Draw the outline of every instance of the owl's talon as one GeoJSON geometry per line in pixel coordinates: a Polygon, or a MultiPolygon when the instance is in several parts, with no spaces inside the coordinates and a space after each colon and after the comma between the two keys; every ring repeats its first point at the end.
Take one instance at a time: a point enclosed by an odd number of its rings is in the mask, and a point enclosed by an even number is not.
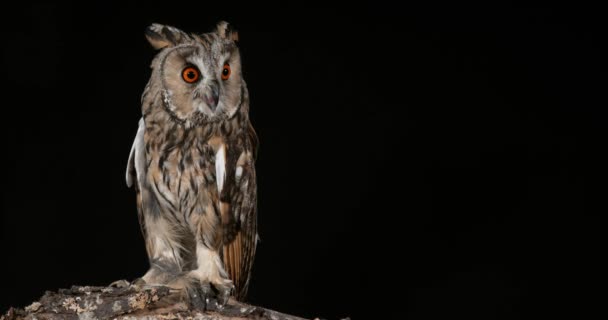
{"type": "Polygon", "coordinates": [[[230,282],[229,284],[222,285],[214,284],[215,289],[217,290],[217,294],[216,296],[217,302],[216,302],[219,309],[223,308],[228,302],[230,296],[233,289],[234,289],[234,285],[230,282]]]}
{"type": "Polygon", "coordinates": [[[127,280],[123,279],[112,282],[109,286],[109,287],[120,288],[125,288],[130,286],[131,285],[127,280]]]}
{"type": "Polygon", "coordinates": [[[144,288],[147,284],[146,281],[141,278],[137,278],[131,282],[130,286],[136,289],[136,290],[140,290],[144,288]]]}
{"type": "Polygon", "coordinates": [[[192,286],[187,289],[187,292],[189,303],[194,309],[198,309],[204,311],[206,308],[206,304],[201,292],[200,291],[196,286],[192,286]]]}
{"type": "Polygon", "coordinates": [[[199,284],[193,284],[187,287],[186,292],[187,290],[187,297],[191,306],[196,309],[204,311],[208,308],[209,302],[209,296],[212,294],[210,285],[207,283],[201,283],[199,284]]]}

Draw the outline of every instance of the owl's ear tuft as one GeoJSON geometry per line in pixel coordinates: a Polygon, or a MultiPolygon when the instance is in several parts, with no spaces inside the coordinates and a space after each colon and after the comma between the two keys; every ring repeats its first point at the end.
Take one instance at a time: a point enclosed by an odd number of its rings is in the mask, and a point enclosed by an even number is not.
{"type": "Polygon", "coordinates": [[[239,40],[238,37],[238,32],[232,28],[232,27],[228,22],[224,21],[220,21],[217,25],[216,30],[217,34],[222,38],[231,40],[235,42],[239,40]]]}
{"type": "Polygon", "coordinates": [[[154,23],[145,29],[145,35],[149,43],[156,49],[160,49],[174,46],[180,43],[187,41],[192,39],[186,33],[174,27],[154,23]]]}

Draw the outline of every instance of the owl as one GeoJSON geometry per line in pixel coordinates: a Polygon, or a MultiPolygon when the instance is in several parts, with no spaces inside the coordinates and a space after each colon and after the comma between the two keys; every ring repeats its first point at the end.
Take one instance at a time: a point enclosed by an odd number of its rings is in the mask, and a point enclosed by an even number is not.
{"type": "Polygon", "coordinates": [[[254,164],[258,140],[249,118],[249,95],[241,69],[240,53],[237,45],[238,35],[226,21],[218,22],[215,31],[201,34],[188,34],[174,27],[154,23],[146,29],[145,36],[154,49],[159,50],[151,64],[151,76],[142,96],[142,116],[128,160],[127,185],[135,187],[139,220],[151,268],[136,282],[147,285],[163,285],[179,291],[193,306],[205,308],[210,297],[216,297],[219,306],[223,306],[232,294],[238,301],[246,297],[257,242],[256,177],[254,164]]]}

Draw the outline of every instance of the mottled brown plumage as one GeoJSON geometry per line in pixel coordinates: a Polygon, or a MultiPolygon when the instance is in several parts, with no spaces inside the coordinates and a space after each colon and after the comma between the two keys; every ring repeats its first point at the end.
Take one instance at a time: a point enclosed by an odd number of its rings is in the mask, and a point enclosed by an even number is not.
{"type": "Polygon", "coordinates": [[[204,304],[206,297],[215,291],[220,302],[224,304],[230,292],[241,301],[246,295],[257,242],[255,157],[257,146],[257,137],[248,117],[249,101],[247,87],[242,77],[239,51],[235,42],[236,34],[226,22],[220,22],[214,32],[197,35],[189,35],[173,27],[154,24],[147,29],[146,36],[151,44],[160,50],[152,63],[152,75],[142,97],[142,117],[129,160],[126,180],[129,185],[135,184],[140,222],[150,262],[150,269],[142,278],[147,284],[164,284],[183,291],[193,304],[204,304]]]}

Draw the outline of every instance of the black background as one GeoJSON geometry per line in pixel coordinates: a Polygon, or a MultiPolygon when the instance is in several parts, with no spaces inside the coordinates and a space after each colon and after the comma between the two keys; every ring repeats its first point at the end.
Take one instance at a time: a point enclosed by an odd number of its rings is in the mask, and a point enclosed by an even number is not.
{"type": "Polygon", "coordinates": [[[140,277],[147,269],[147,259],[136,216],[134,191],[126,187],[123,173],[140,114],[139,98],[150,74],[149,63],[155,53],[142,36],[145,27],[153,22],[173,25],[190,32],[208,32],[220,18],[228,20],[239,30],[244,73],[251,95],[251,118],[262,142],[258,159],[259,229],[261,238],[250,288],[249,302],[305,317],[369,319],[382,315],[388,318],[433,319],[458,316],[487,319],[533,318],[567,314],[582,316],[599,311],[600,271],[600,224],[605,168],[605,69],[600,68],[600,43],[605,43],[604,18],[598,8],[557,4],[518,6],[507,3],[491,6],[479,4],[400,8],[378,3],[346,7],[333,7],[209,5],[202,1],[181,4],[171,0],[162,6],[100,3],[76,6],[37,4],[2,9],[2,75],[6,84],[2,94],[3,203],[0,256],[2,269],[0,309],[26,305],[47,291],[77,285],[105,285],[117,279],[140,277]]]}

